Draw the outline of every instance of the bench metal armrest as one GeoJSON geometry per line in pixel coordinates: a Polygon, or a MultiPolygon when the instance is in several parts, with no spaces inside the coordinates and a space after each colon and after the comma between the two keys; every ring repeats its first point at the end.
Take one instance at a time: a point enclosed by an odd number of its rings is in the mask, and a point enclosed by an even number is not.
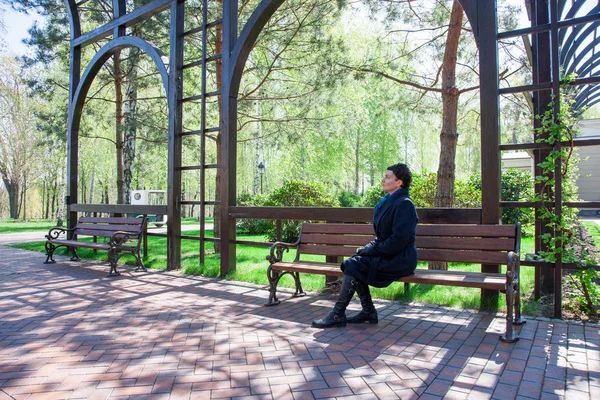
{"type": "Polygon", "coordinates": [[[273,243],[270,249],[270,255],[266,256],[266,259],[272,264],[273,264],[282,260],[284,251],[289,252],[289,248],[295,248],[299,245],[299,241],[295,243],[277,242],[273,243]]]}
{"type": "Polygon", "coordinates": [[[508,252],[507,269],[506,273],[507,279],[507,284],[513,283],[517,283],[519,281],[520,269],[520,259],[519,254],[512,251],[508,252]]]}
{"type": "Polygon", "coordinates": [[[109,241],[109,246],[114,247],[122,245],[130,240],[132,236],[139,238],[139,235],[138,235],[134,233],[122,231],[118,231],[114,232],[109,241]]]}
{"type": "Polygon", "coordinates": [[[58,238],[61,234],[65,234],[68,232],[74,232],[75,228],[70,229],[59,227],[54,227],[49,230],[49,232],[45,236],[47,240],[58,239],[58,238]]]}

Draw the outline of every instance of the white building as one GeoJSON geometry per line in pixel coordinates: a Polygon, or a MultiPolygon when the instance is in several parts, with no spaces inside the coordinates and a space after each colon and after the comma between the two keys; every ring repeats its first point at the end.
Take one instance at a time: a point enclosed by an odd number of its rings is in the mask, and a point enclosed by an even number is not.
{"type": "MultiPolygon", "coordinates": [[[[579,198],[583,201],[600,201],[600,146],[587,146],[577,148],[580,159],[577,185],[579,190],[579,198]]],[[[534,163],[532,155],[525,151],[516,151],[514,152],[503,152],[502,157],[502,170],[513,168],[531,171],[532,175],[534,174],[534,163]]],[[[578,125],[581,131],[577,138],[594,139],[600,139],[600,118],[579,121],[578,125]]],[[[582,209],[582,214],[595,214],[600,213],[600,209],[582,209]]]]}

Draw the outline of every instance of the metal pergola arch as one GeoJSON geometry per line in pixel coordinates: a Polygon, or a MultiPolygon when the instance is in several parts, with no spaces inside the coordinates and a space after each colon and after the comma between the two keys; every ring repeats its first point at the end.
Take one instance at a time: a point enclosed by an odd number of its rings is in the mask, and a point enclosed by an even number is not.
{"type": "MultiPolygon", "coordinates": [[[[598,24],[600,19],[597,10],[584,17],[574,17],[586,0],[576,0],[563,21],[559,15],[567,4],[566,0],[526,0],[533,14],[532,27],[509,32],[498,33],[496,0],[460,0],[471,25],[479,50],[481,133],[482,177],[482,206],[479,223],[494,224],[499,222],[501,207],[538,206],[500,201],[500,151],[519,149],[534,149],[539,160],[548,149],[536,143],[517,145],[500,145],[500,118],[499,95],[520,92],[534,92],[535,112],[545,109],[551,98],[550,93],[557,93],[560,82],[559,59],[565,64],[577,51],[558,42],[575,43],[575,38],[595,30],[579,27],[586,23],[598,24]],[[528,35],[534,37],[532,48],[534,56],[534,81],[530,85],[514,88],[499,88],[497,41],[504,38],[528,35]],[[576,27],[570,35],[560,34],[559,29],[570,26],[576,27]],[[561,45],[564,50],[559,56],[558,50],[561,45]]],[[[186,203],[181,200],[181,154],[182,120],[183,50],[184,28],[184,0],[154,0],[127,13],[124,0],[113,0],[114,16],[112,21],[87,33],[81,34],[78,4],[75,0],[65,0],[71,31],[69,107],[68,156],[68,224],[72,226],[76,222],[77,212],[90,209],[77,204],[78,125],[83,99],[96,72],[117,47],[137,46],[151,56],[160,71],[169,104],[169,140],[168,203],[165,211],[169,218],[168,231],[168,262],[170,268],[179,268],[181,261],[181,206],[186,203]],[[162,55],[151,45],[141,39],[125,36],[125,28],[170,8],[171,15],[169,69],[162,62],[162,55]],[[83,47],[112,35],[113,39],[101,49],[85,72],[81,74],[81,51],[83,47]]],[[[235,270],[235,219],[242,216],[261,217],[261,212],[236,206],[236,146],[237,94],[244,65],[261,30],[285,0],[261,0],[238,36],[238,0],[222,0],[222,19],[211,24],[221,24],[223,45],[222,62],[222,87],[218,94],[222,100],[221,126],[212,129],[221,131],[221,162],[214,167],[221,169],[221,203],[217,205],[221,211],[221,244],[221,273],[235,270]]],[[[583,59],[580,50],[579,59],[569,64],[573,70],[583,60],[583,70],[589,72],[590,77],[577,79],[571,83],[574,87],[589,85],[579,92],[578,104],[595,104],[600,96],[597,85],[600,80],[594,75],[600,62],[595,53],[595,46],[584,53],[594,52],[591,59],[583,59]]],[[[560,259],[552,272],[555,278],[559,277],[561,265],[560,259]]],[[[485,271],[496,271],[498,266],[482,266],[485,271]]],[[[205,66],[209,59],[204,55],[204,59],[198,62],[205,66]]],[[[202,28],[206,32],[208,24],[205,18],[202,28]]],[[[558,197],[555,203],[562,207],[562,200],[558,197]]],[[[313,214],[322,215],[319,210],[312,210],[313,214]]]]}

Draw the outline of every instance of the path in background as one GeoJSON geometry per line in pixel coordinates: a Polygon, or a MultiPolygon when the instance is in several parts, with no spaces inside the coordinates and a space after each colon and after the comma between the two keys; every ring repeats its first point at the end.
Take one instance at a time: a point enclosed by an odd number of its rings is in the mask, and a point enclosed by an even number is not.
{"type": "MultiPolygon", "coordinates": [[[[15,243],[30,242],[35,241],[45,241],[45,236],[49,231],[40,231],[38,232],[28,232],[18,233],[4,234],[0,234],[0,245],[10,244],[15,243]]],[[[198,230],[200,225],[182,225],[182,231],[198,230]]],[[[158,227],[153,227],[149,229],[149,232],[158,232],[162,233],[166,232],[166,227],[156,228],[158,227]]],[[[213,229],[213,225],[214,224],[210,223],[205,225],[205,230],[213,229]]]]}

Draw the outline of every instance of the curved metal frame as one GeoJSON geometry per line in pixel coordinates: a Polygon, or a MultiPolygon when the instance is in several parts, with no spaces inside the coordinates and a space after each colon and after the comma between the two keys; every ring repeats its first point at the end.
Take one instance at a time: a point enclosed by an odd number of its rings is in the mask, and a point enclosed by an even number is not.
{"type": "Polygon", "coordinates": [[[159,49],[142,39],[132,36],[123,36],[112,40],[101,48],[92,59],[82,76],[79,84],[73,96],[73,108],[71,106],[69,118],[70,123],[69,132],[78,129],[84,102],[89,89],[94,79],[101,68],[114,53],[122,49],[135,47],[140,49],[151,57],[158,69],[164,86],[165,94],[168,94],[168,74],[167,69],[162,60],[164,56],[159,49]]]}
{"type": "MultiPolygon", "coordinates": [[[[262,0],[251,15],[239,36],[231,53],[230,60],[232,64],[228,78],[229,80],[230,96],[237,97],[244,67],[249,55],[253,48],[256,41],[262,30],[272,16],[286,0],[262,0]]],[[[476,38],[477,43],[479,43],[478,38],[477,0],[459,0],[464,10],[471,25],[476,38]]]]}

